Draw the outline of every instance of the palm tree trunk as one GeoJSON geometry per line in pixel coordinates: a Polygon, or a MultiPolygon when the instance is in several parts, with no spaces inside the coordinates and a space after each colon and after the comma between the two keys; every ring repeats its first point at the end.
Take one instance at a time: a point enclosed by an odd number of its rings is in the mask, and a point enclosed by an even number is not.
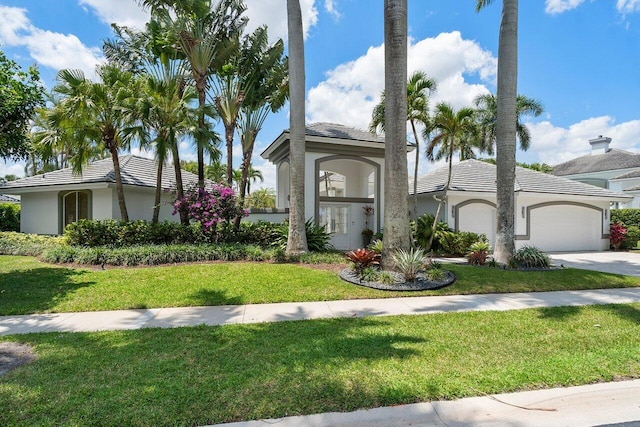
{"type": "MultiPolygon", "coordinates": [[[[178,148],[177,144],[173,144],[172,149],[173,160],[175,173],[177,198],[182,200],[184,197],[184,190],[182,178],[180,162],[178,148]]],[[[184,209],[180,209],[179,214],[182,225],[189,225],[189,219],[187,213],[184,209]]]]}
{"type": "Polygon", "coordinates": [[[290,204],[288,237],[286,250],[286,254],[300,254],[308,251],[305,223],[305,197],[304,193],[305,173],[305,75],[303,29],[300,4],[298,0],[287,0],[288,34],[289,41],[290,109],[290,204]]]}
{"type": "Polygon", "coordinates": [[[499,39],[497,87],[496,153],[497,173],[496,185],[497,189],[497,222],[494,258],[498,262],[506,264],[515,252],[515,234],[514,225],[515,203],[514,196],[515,174],[516,126],[517,72],[518,0],[503,0],[503,5],[499,39]]]}
{"type": "Polygon", "coordinates": [[[442,198],[438,200],[438,205],[432,226],[432,231],[431,235],[429,239],[428,248],[431,249],[435,235],[441,209],[446,199],[449,188],[451,184],[452,171],[453,145],[453,140],[452,140],[449,148],[448,163],[448,175],[447,180],[443,189],[443,194],[442,198]]]}
{"type": "Polygon", "coordinates": [[[418,136],[413,118],[410,122],[415,142],[415,152],[416,150],[415,159],[414,173],[413,186],[413,192],[412,217],[413,221],[417,219],[417,206],[418,202],[417,189],[417,185],[419,165],[419,153],[420,153],[418,136]]]}
{"type": "Polygon", "coordinates": [[[230,188],[233,186],[233,142],[234,136],[235,126],[229,125],[225,127],[225,134],[227,153],[227,163],[226,167],[227,179],[227,183],[230,188]]]}
{"type": "Polygon", "coordinates": [[[117,147],[113,144],[109,144],[109,148],[111,155],[114,167],[114,172],[116,183],[116,187],[117,197],[121,214],[121,219],[124,221],[129,221],[124,192],[122,181],[117,147]]]}
{"type": "Polygon", "coordinates": [[[407,0],[384,0],[385,62],[385,160],[384,193],[384,223],[383,264],[388,268],[390,263],[384,261],[390,259],[391,254],[400,249],[408,250],[410,246],[410,236],[408,196],[408,176],[406,156],[407,80],[407,19],[408,11],[407,0]]]}
{"type": "Polygon", "coordinates": [[[163,161],[159,160],[158,161],[157,174],[155,195],[155,199],[153,211],[152,222],[154,224],[158,224],[159,220],[159,214],[161,201],[162,185],[163,161]]]}
{"type": "Polygon", "coordinates": [[[206,89],[200,82],[197,86],[198,92],[199,107],[198,120],[198,125],[200,132],[198,136],[197,147],[198,177],[198,185],[200,188],[204,188],[204,140],[205,118],[204,107],[206,100],[206,89]]]}
{"type": "MultiPolygon", "coordinates": [[[[241,180],[239,191],[239,197],[238,202],[241,207],[244,207],[245,204],[246,190],[248,186],[248,177],[249,169],[251,165],[251,160],[253,149],[253,147],[249,147],[247,151],[243,153],[243,156],[241,180]]],[[[241,220],[242,216],[236,217],[234,226],[236,230],[239,230],[241,220]]]]}

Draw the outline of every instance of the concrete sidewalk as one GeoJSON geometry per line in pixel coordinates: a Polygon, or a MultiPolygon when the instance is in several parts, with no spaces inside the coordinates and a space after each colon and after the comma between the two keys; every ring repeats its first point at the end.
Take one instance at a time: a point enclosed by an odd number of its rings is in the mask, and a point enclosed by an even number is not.
{"type": "Polygon", "coordinates": [[[563,388],[558,388],[461,399],[452,401],[439,401],[364,410],[346,413],[331,413],[217,425],[228,427],[271,427],[275,425],[279,427],[406,427],[475,427],[479,426],[506,427],[580,427],[595,426],[623,427],[640,426],[640,380],[636,380],[563,388]]]}
{"type": "Polygon", "coordinates": [[[413,315],[450,312],[475,311],[503,311],[529,308],[602,304],[616,304],[640,302],[640,288],[624,288],[619,289],[521,293],[419,297],[295,303],[262,304],[231,306],[164,308],[93,312],[6,316],[0,316],[0,335],[20,334],[38,332],[86,332],[106,330],[131,330],[154,327],[166,328],[187,326],[241,324],[327,318],[402,315],[413,315]]]}

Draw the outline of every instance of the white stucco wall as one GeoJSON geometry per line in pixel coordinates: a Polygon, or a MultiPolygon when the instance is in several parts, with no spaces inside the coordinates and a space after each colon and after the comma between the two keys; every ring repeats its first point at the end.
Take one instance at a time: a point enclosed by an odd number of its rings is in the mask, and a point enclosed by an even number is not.
{"type": "Polygon", "coordinates": [[[59,231],[58,191],[53,192],[38,192],[21,194],[21,232],[25,233],[44,234],[57,235],[59,231]]]}
{"type": "Polygon", "coordinates": [[[92,190],[92,219],[99,220],[112,219],[113,190],[109,188],[103,188],[99,189],[92,190]]]}

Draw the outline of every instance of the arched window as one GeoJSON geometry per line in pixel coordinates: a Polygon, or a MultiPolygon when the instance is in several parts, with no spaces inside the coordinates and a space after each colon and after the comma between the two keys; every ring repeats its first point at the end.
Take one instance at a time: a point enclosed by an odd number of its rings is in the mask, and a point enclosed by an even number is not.
{"type": "Polygon", "coordinates": [[[90,192],[86,191],[72,191],[61,194],[62,222],[62,230],[69,224],[77,221],[81,219],[90,219],[90,192]]]}

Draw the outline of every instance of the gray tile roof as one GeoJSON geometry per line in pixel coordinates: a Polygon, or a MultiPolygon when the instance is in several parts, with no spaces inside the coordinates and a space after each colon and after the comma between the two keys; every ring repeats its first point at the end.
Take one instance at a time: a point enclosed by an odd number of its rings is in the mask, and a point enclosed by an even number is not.
{"type": "Polygon", "coordinates": [[[0,194],[0,202],[3,203],[20,203],[20,199],[11,196],[0,194]]]}
{"type": "MultiPolygon", "coordinates": [[[[576,195],[582,196],[601,197],[616,199],[624,199],[630,197],[623,194],[564,178],[543,173],[520,167],[516,167],[516,174],[515,191],[519,192],[576,195]]],[[[469,192],[479,192],[496,193],[496,165],[476,160],[467,160],[453,165],[452,170],[452,181],[449,190],[469,192]]],[[[442,191],[446,183],[449,165],[430,172],[418,178],[417,194],[442,191]]],[[[413,186],[409,184],[410,192],[413,193],[413,186]]]]}
{"type": "Polygon", "coordinates": [[[612,149],[607,152],[602,154],[589,154],[554,166],[552,174],[560,176],[594,172],[633,168],[640,167],[640,154],[633,153],[622,150],[612,149]]]}
{"type": "Polygon", "coordinates": [[[632,187],[622,190],[626,192],[629,191],[640,191],[640,185],[632,187]]]}
{"type": "Polygon", "coordinates": [[[385,143],[385,140],[383,136],[379,136],[374,133],[338,124],[320,122],[322,123],[314,123],[306,126],[306,135],[310,136],[314,136],[332,138],[361,141],[385,143]]]}
{"type": "MultiPolygon", "coordinates": [[[[111,158],[97,161],[85,166],[81,175],[74,175],[71,168],[53,171],[40,175],[24,178],[1,185],[0,190],[53,186],[75,184],[108,183],[115,183],[115,177],[111,158]]],[[[155,160],[132,155],[125,155],[119,157],[123,185],[155,188],[156,182],[157,164],[155,160]]],[[[162,188],[175,188],[175,176],[173,166],[166,165],[163,169],[162,188]]],[[[197,182],[197,176],[183,170],[182,175],[185,186],[197,182]]]]}
{"type": "Polygon", "coordinates": [[[616,180],[614,179],[640,178],[640,168],[638,168],[638,169],[615,177],[610,179],[616,180]]]}

